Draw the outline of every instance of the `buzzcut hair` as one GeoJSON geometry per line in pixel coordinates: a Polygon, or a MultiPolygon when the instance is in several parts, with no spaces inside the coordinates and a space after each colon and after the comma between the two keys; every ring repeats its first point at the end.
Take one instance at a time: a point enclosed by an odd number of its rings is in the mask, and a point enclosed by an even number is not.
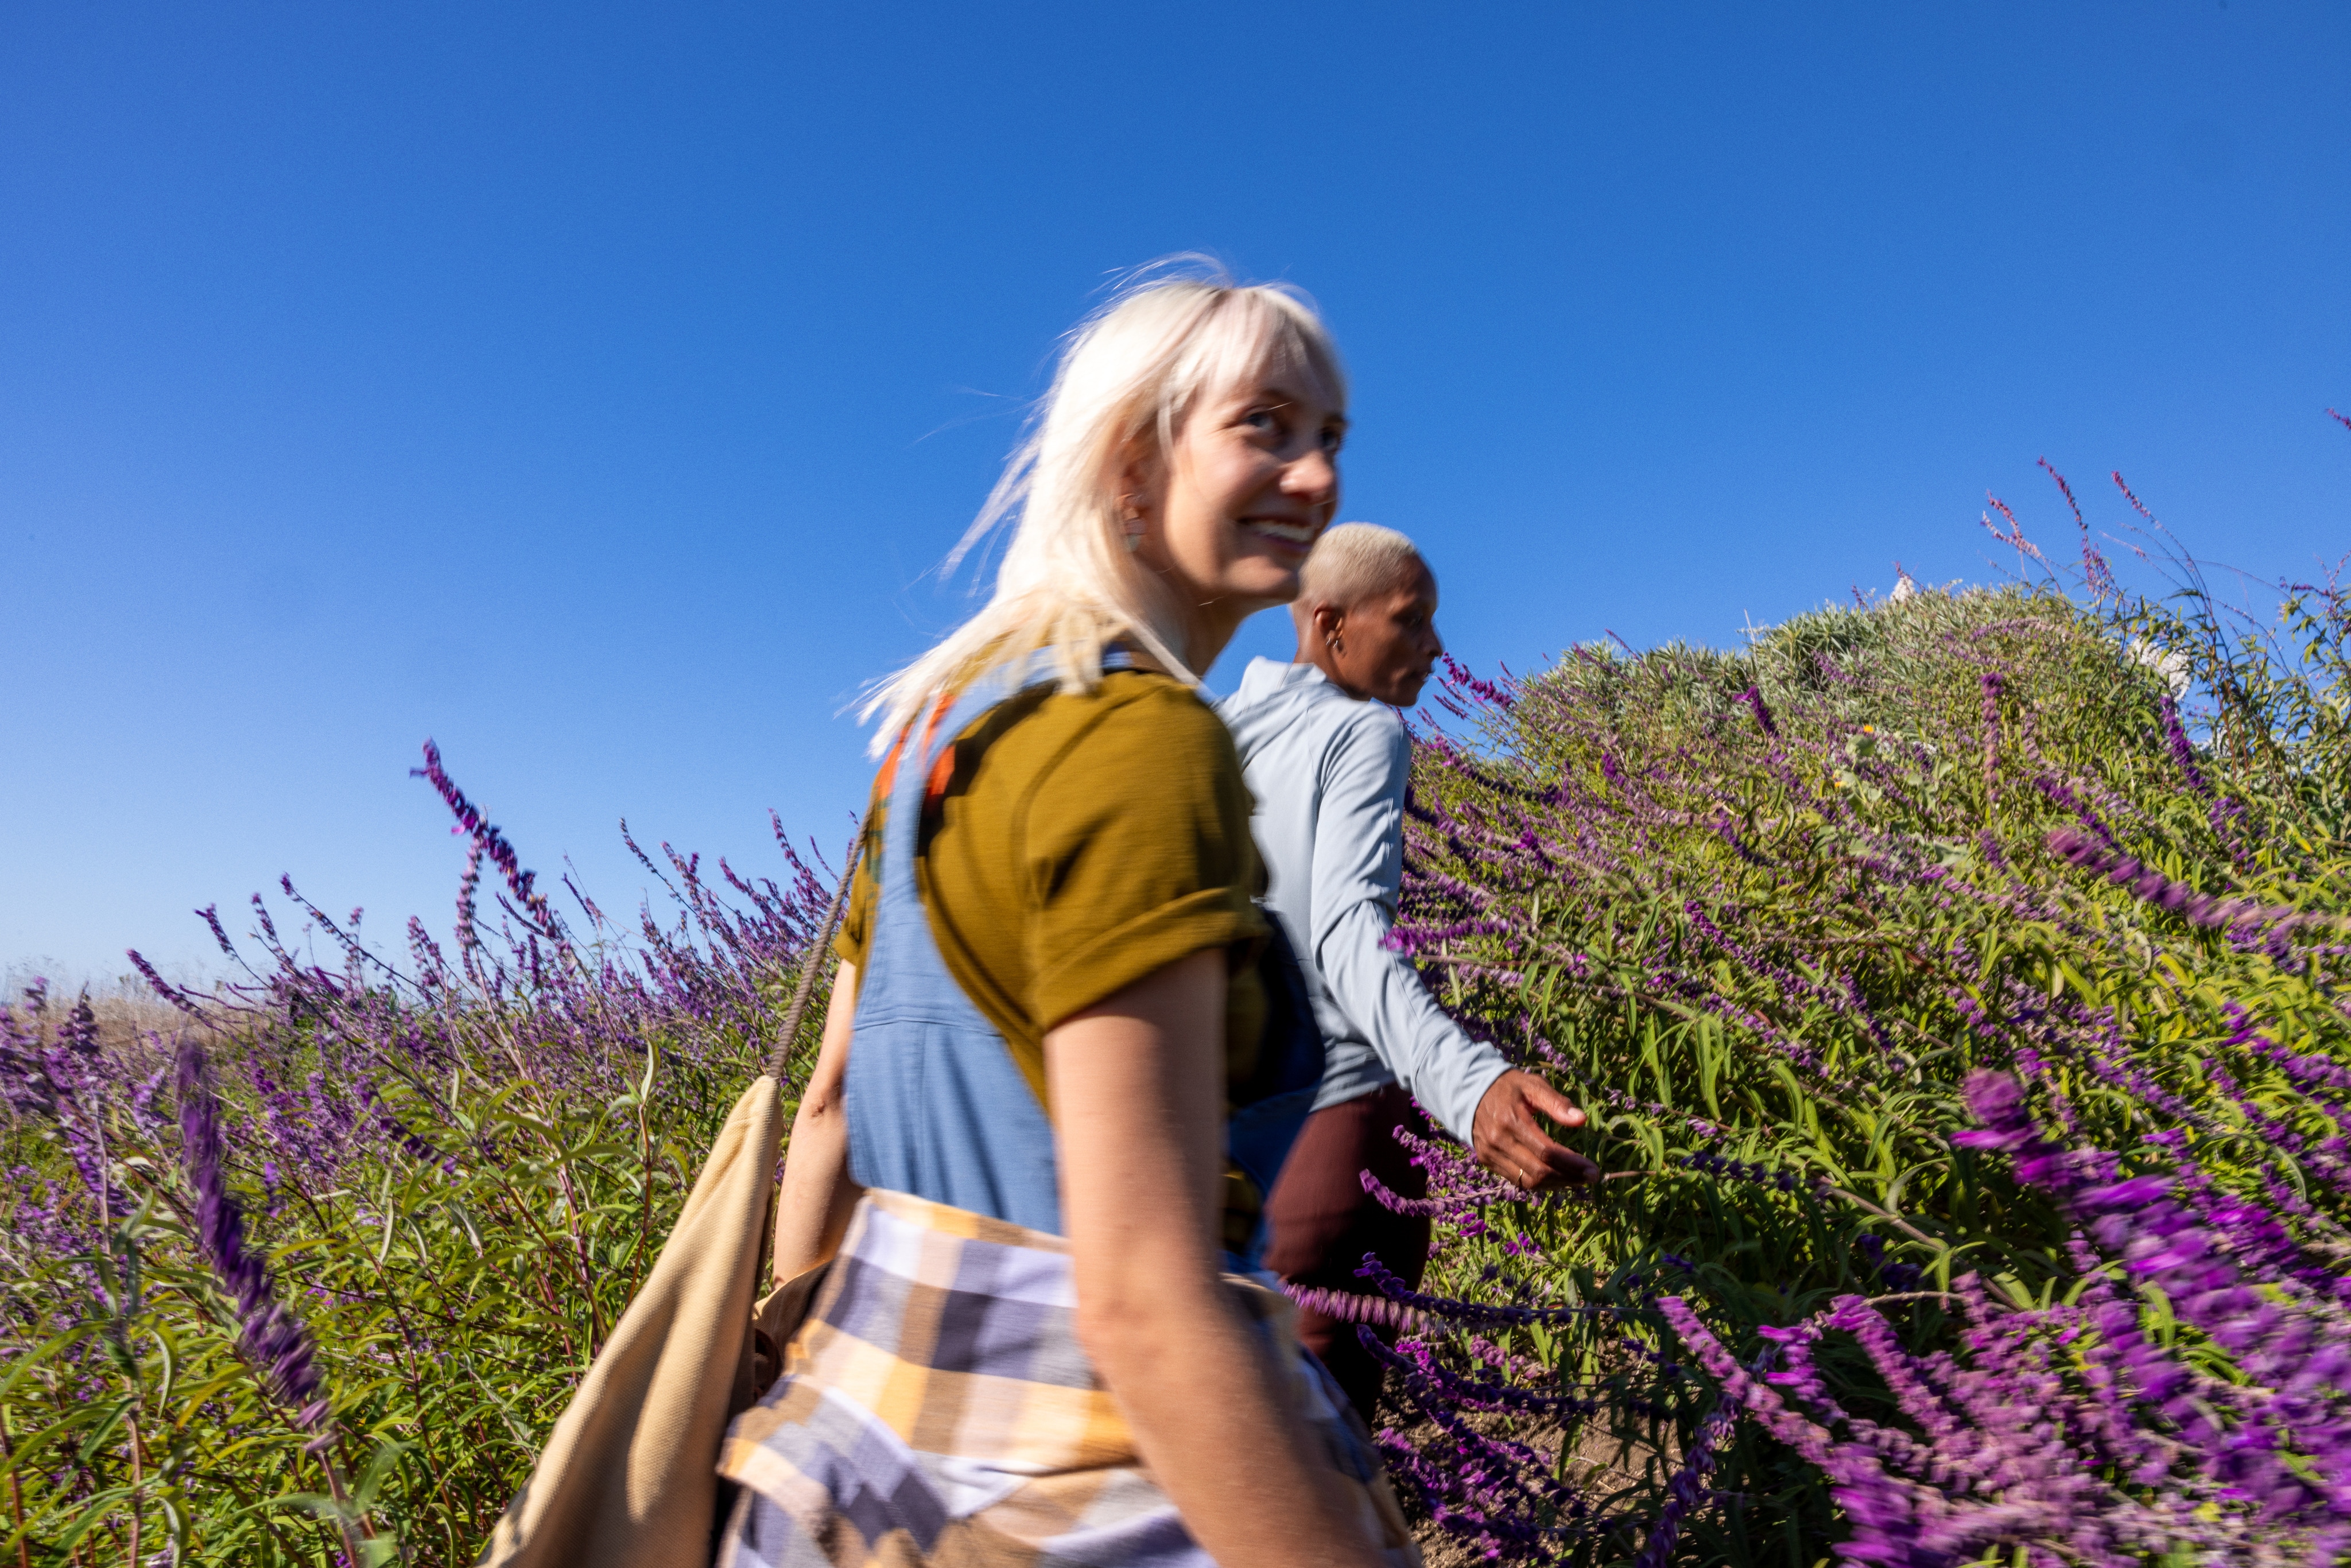
{"type": "Polygon", "coordinates": [[[1300,592],[1290,606],[1294,621],[1302,628],[1310,622],[1315,607],[1324,605],[1342,611],[1351,610],[1374,595],[1402,588],[1417,570],[1429,570],[1413,540],[1397,530],[1364,522],[1349,522],[1330,528],[1317,540],[1301,570],[1300,592]]]}

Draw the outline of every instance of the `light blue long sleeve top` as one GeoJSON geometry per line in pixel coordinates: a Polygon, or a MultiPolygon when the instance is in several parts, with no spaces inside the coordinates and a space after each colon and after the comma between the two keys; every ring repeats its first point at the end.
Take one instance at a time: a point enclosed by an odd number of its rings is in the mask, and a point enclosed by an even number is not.
{"type": "Polygon", "coordinates": [[[1468,1142],[1478,1103],[1508,1064],[1493,1045],[1473,1040],[1439,1009],[1411,964],[1384,945],[1395,921],[1402,869],[1403,804],[1409,779],[1410,744],[1400,717],[1386,705],[1348,697],[1312,665],[1258,658],[1248,666],[1238,690],[1217,707],[1235,737],[1255,806],[1252,827],[1270,875],[1267,902],[1290,936],[1326,1046],[1325,1071],[1314,1109],[1344,1103],[1399,1080],[1439,1124],[1468,1142]]]}

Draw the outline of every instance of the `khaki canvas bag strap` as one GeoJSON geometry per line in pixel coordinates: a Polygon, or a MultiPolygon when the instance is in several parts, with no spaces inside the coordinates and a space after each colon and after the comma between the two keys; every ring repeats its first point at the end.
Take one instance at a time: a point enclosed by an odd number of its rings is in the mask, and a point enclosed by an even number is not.
{"type": "MultiPolygon", "coordinates": [[[[523,1490],[503,1515],[479,1561],[483,1568],[709,1568],[717,1503],[716,1456],[758,1344],[755,1321],[782,1344],[807,1310],[820,1270],[758,1301],[774,1204],[774,1174],[784,1134],[778,1079],[764,1073],[741,1096],[717,1136],[660,1255],[559,1418],[523,1490]]],[[[786,1063],[858,862],[853,846],[848,866],[809,953],[770,1066],[786,1063]]]]}
{"type": "Polygon", "coordinates": [[[781,1086],[818,972],[823,967],[858,870],[864,839],[862,820],[849,850],[843,872],[824,915],[796,987],[796,991],[766,1065],[767,1075],[781,1086]]]}

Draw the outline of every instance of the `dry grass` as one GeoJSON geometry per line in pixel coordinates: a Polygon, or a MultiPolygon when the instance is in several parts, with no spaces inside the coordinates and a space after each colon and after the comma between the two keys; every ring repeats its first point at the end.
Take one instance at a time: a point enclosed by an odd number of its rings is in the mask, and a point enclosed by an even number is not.
{"type": "MultiPolygon", "coordinates": [[[[112,1050],[136,1046],[147,1033],[172,1034],[185,1020],[184,1015],[155,995],[135,977],[110,981],[68,984],[52,980],[48,989],[48,1010],[54,1023],[86,993],[104,1046],[112,1050]]],[[[21,1019],[25,990],[42,972],[33,965],[10,965],[0,986],[0,1000],[17,1009],[21,1019]]]]}
{"type": "Polygon", "coordinates": [[[149,1032],[172,1033],[187,1021],[184,1015],[158,998],[120,996],[101,998],[93,994],[90,1000],[103,1045],[126,1045],[149,1032]]]}

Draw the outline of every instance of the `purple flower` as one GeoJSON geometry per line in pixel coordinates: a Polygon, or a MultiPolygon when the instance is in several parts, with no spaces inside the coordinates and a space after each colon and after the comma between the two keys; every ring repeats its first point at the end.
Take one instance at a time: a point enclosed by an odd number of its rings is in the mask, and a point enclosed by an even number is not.
{"type": "Polygon", "coordinates": [[[1884,1239],[1873,1234],[1865,1233],[1855,1237],[1855,1246],[1870,1270],[1876,1275],[1890,1291],[1902,1293],[1917,1290],[1925,1280],[1924,1270],[1886,1257],[1884,1239]]]}
{"type": "Polygon", "coordinates": [[[2247,1287],[2221,1237],[2172,1198],[2173,1179],[2151,1175],[2118,1179],[2113,1155],[2060,1150],[2040,1134],[2011,1077],[1980,1071],[1968,1082],[1968,1101],[1984,1129],[1953,1136],[1962,1145],[2004,1150],[2014,1157],[2020,1178],[2050,1193],[2080,1220],[2105,1251],[2120,1259],[2129,1274],[2159,1291],[2179,1318],[2201,1331],[2254,1380],[2252,1391],[2203,1383],[2140,1335],[2133,1304],[2111,1298],[2097,1310],[2094,1326],[2111,1343],[2142,1398],[2160,1410],[2210,1478],[2257,1503],[2267,1519],[2282,1523],[2304,1519],[2320,1510],[2351,1522],[2351,1410],[2345,1406],[2351,1353],[2343,1332],[2247,1287]],[[2314,1490],[2278,1452],[2288,1439],[2315,1458],[2329,1486],[2314,1490]]]}
{"type": "Polygon", "coordinates": [[[2197,764],[2194,747],[2182,724],[2176,701],[2169,690],[2158,694],[2158,706],[2167,747],[2174,761],[2196,794],[2208,800],[2213,797],[2212,788],[2197,764]]]}
{"type": "Polygon", "coordinates": [[[182,1040],[176,1057],[184,1162],[196,1196],[197,1239],[237,1310],[240,1352],[271,1392],[294,1410],[298,1426],[311,1428],[326,1414],[309,1333],[300,1321],[276,1301],[268,1272],[260,1256],[247,1247],[241,1206],[227,1186],[218,1101],[201,1044],[192,1036],[182,1040]]]}
{"type": "MultiPolygon", "coordinates": [[[[1930,1528],[1942,1513],[1938,1496],[1889,1472],[1865,1444],[1841,1443],[1740,1364],[1679,1297],[1667,1297],[1658,1302],[1669,1323],[1732,1399],[1768,1430],[1828,1475],[1835,1500],[1853,1528],[1839,1552],[1850,1560],[1914,1568],[1948,1568],[1962,1560],[1959,1552],[1929,1541],[1930,1528]]],[[[1807,1357],[1791,1354],[1795,1365],[1771,1380],[1787,1379],[1804,1392],[1818,1388],[1807,1357]]],[[[1782,1353],[1802,1352],[1817,1329],[1787,1334],[1780,1340],[1782,1353]]]]}
{"type": "Polygon", "coordinates": [[[1472,694],[1482,702],[1507,711],[1515,706],[1515,698],[1500,685],[1481,679],[1449,654],[1441,655],[1447,673],[1448,684],[1472,694]]]}
{"type": "MultiPolygon", "coordinates": [[[[411,776],[423,778],[434,786],[458,821],[452,831],[461,830],[470,834],[475,850],[496,863],[521,908],[518,915],[539,934],[559,938],[565,927],[545,896],[535,890],[535,873],[523,868],[511,843],[468,799],[445,771],[436,744],[428,738],[423,745],[424,767],[411,770],[411,776]]],[[[461,908],[470,914],[470,898],[461,899],[461,908]]]]}
{"type": "MultiPolygon", "coordinates": [[[[1706,1483],[1717,1465],[1717,1453],[1736,1426],[1742,1411],[1736,1395],[1726,1389],[1693,1434],[1683,1460],[1667,1483],[1667,1501],[1656,1521],[1642,1552],[1635,1559],[1634,1568],[1667,1568],[1688,1515],[1713,1495],[1706,1483]]],[[[1751,1375],[1765,1372],[1779,1353],[1780,1345],[1769,1343],[1747,1367],[1751,1375]]]]}
{"type": "Polygon", "coordinates": [[[2246,896],[2224,899],[2213,897],[2076,830],[2062,829],[2051,832],[2044,841],[2053,853],[2073,864],[2101,876],[2143,899],[2200,927],[2242,932],[2262,925],[2273,926],[2279,936],[2314,920],[2287,906],[2265,906],[2246,896]]]}
{"type": "Polygon", "coordinates": [[[1281,1289],[1302,1310],[1337,1320],[1403,1330],[1418,1329],[1427,1322],[1426,1314],[1384,1297],[1363,1295],[1283,1281],[1281,1289]]]}

